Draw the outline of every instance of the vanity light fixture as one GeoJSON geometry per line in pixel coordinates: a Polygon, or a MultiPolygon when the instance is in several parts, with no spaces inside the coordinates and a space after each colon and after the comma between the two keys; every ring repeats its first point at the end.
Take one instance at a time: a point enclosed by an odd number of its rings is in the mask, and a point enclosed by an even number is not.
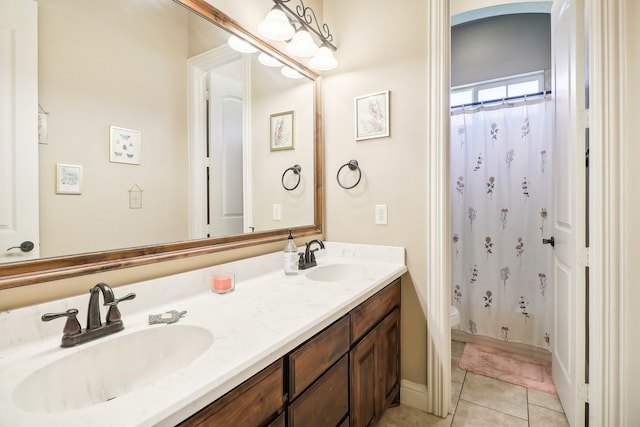
{"type": "Polygon", "coordinates": [[[309,32],[305,28],[300,28],[295,34],[293,38],[287,43],[286,47],[286,51],[292,55],[302,58],[312,57],[319,51],[318,47],[313,40],[309,32]]]}
{"type": "Polygon", "coordinates": [[[338,63],[337,59],[334,56],[332,52],[327,46],[323,45],[319,49],[313,58],[312,57],[308,65],[313,69],[321,71],[337,69],[338,63]]]}
{"type": "Polygon", "coordinates": [[[286,47],[287,52],[294,56],[305,58],[311,57],[309,64],[310,68],[321,71],[331,70],[337,68],[338,62],[333,53],[337,48],[332,44],[333,37],[327,24],[320,24],[312,8],[304,5],[303,0],[298,0],[299,4],[292,10],[286,4],[292,0],[273,0],[275,5],[259,25],[258,29],[261,35],[269,40],[280,41],[289,40],[286,47]],[[295,34],[291,33],[294,27],[298,27],[295,34]],[[284,38],[285,34],[290,34],[288,38],[284,38]]]}
{"type": "Polygon", "coordinates": [[[289,40],[295,35],[295,29],[291,24],[284,11],[276,4],[267,15],[263,21],[259,24],[258,29],[259,33],[270,40],[279,41],[284,41],[289,40]]]}
{"type": "Polygon", "coordinates": [[[231,35],[228,40],[228,43],[231,48],[241,53],[254,53],[258,51],[258,49],[248,42],[234,35],[231,35]]]}

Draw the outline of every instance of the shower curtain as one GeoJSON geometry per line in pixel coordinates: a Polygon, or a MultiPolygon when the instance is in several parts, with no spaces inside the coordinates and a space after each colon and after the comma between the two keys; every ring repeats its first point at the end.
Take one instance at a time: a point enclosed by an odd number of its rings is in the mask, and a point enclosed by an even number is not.
{"type": "Polygon", "coordinates": [[[552,171],[551,164],[553,105],[547,97],[533,101],[526,99],[518,103],[502,103],[498,105],[452,110],[451,125],[451,147],[452,303],[461,313],[461,330],[510,342],[519,342],[549,349],[553,323],[552,247],[542,244],[542,239],[551,236],[552,171]]]}

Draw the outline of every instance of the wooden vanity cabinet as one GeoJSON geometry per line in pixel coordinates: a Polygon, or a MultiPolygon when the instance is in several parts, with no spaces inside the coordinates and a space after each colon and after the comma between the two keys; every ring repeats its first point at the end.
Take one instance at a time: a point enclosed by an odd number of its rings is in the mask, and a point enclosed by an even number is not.
{"type": "Polygon", "coordinates": [[[351,427],[369,426],[375,424],[390,405],[399,403],[400,373],[400,281],[398,280],[352,311],[351,316],[352,347],[350,354],[350,419],[351,427]]]}
{"type": "Polygon", "coordinates": [[[400,280],[399,278],[347,314],[270,366],[180,424],[186,426],[305,427],[357,427],[374,425],[390,405],[399,403],[400,373],[400,280]]]}

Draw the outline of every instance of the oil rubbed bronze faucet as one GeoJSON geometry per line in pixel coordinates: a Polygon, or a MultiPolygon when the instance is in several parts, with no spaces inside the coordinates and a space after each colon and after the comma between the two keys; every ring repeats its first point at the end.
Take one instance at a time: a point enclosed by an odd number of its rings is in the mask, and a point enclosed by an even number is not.
{"type": "Polygon", "coordinates": [[[90,290],[90,295],[87,318],[87,325],[86,329],[82,329],[77,319],[78,309],[70,309],[62,313],[47,313],[42,316],[42,321],[49,321],[61,317],[68,317],[63,332],[61,347],[70,347],[120,331],[124,329],[124,325],[121,319],[121,314],[117,306],[119,302],[134,299],[136,293],[131,293],[119,299],[115,299],[112,289],[105,283],[99,283],[90,290]],[[104,305],[109,307],[106,317],[106,323],[103,325],[101,321],[99,298],[100,292],[103,295],[104,305]]]}
{"type": "Polygon", "coordinates": [[[317,265],[315,256],[315,252],[320,249],[324,249],[325,247],[322,241],[317,239],[314,239],[305,244],[305,253],[299,253],[300,256],[298,266],[299,269],[302,270],[313,267],[317,265]],[[314,243],[318,244],[319,248],[313,249],[310,248],[314,243]]]}

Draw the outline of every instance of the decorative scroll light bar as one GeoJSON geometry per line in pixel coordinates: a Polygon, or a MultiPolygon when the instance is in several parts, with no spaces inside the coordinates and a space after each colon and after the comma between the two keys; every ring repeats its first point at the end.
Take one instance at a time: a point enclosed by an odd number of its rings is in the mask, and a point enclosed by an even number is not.
{"type": "Polygon", "coordinates": [[[298,0],[299,4],[295,6],[295,11],[286,5],[293,0],[272,0],[275,4],[271,10],[259,25],[258,30],[263,37],[276,41],[288,41],[286,51],[292,55],[303,58],[311,58],[308,65],[314,69],[322,71],[337,69],[338,63],[332,51],[338,50],[333,43],[333,37],[327,24],[321,24],[312,8],[304,5],[303,0],[298,0]]]}

